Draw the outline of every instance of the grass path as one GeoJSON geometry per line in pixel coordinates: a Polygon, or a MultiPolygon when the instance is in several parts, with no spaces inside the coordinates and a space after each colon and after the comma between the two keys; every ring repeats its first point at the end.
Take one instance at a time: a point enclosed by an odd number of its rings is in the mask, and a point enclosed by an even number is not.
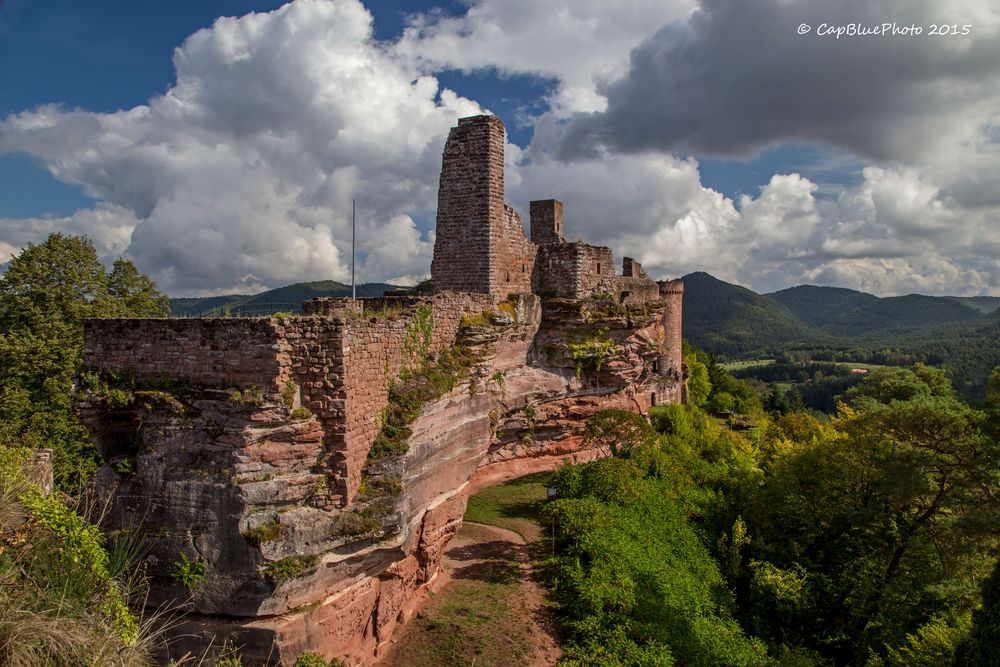
{"type": "Polygon", "coordinates": [[[434,583],[433,592],[424,606],[394,638],[392,648],[380,665],[393,667],[514,666],[542,667],[555,664],[560,655],[556,626],[541,585],[536,579],[535,563],[544,551],[537,517],[545,496],[547,474],[530,476],[485,489],[471,498],[463,525],[445,552],[441,571],[434,583]]]}

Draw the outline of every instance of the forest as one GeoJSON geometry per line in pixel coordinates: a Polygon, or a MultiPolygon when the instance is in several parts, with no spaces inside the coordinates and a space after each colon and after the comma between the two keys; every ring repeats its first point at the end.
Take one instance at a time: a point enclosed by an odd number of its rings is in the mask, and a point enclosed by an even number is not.
{"type": "Polygon", "coordinates": [[[996,493],[1000,475],[1000,368],[991,373],[986,405],[975,409],[957,397],[941,370],[919,365],[913,369],[881,368],[843,394],[833,419],[820,419],[804,410],[768,411],[739,389],[741,381],[730,378],[723,392],[712,389],[707,371],[691,405],[651,408],[650,421],[628,412],[607,411],[589,421],[585,436],[611,456],[588,464],[563,467],[553,476],[558,498],[544,509],[555,530],[557,555],[550,560],[549,582],[569,634],[566,665],[1000,665],[1000,570],[996,570],[999,509],[996,493]],[[718,396],[736,390],[742,409],[755,415],[759,428],[736,432],[708,414],[718,396]]]}

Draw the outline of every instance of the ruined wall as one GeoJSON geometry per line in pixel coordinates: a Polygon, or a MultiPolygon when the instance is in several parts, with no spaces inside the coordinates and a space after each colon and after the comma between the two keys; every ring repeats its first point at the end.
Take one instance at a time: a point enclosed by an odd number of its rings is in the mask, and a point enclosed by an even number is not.
{"type": "Polygon", "coordinates": [[[527,240],[519,213],[510,206],[505,205],[503,223],[494,234],[494,245],[496,249],[496,258],[494,268],[496,276],[495,285],[495,295],[500,301],[512,294],[525,294],[531,292],[532,276],[537,247],[527,240]]]}
{"type": "Polygon", "coordinates": [[[252,319],[206,318],[202,319],[90,319],[85,322],[83,360],[85,366],[117,371],[130,371],[139,376],[150,377],[161,376],[209,385],[274,387],[287,360],[280,359],[275,347],[277,335],[276,320],[269,318],[252,319]]]}
{"type": "Polygon", "coordinates": [[[659,300],[660,296],[660,291],[657,283],[646,278],[634,277],[619,277],[617,280],[616,294],[620,303],[628,305],[636,305],[654,302],[659,300]]]}
{"type": "Polygon", "coordinates": [[[530,227],[531,241],[538,245],[547,245],[564,243],[564,212],[562,202],[554,199],[547,200],[530,201],[530,227]]]}
{"type": "Polygon", "coordinates": [[[144,380],[188,381],[203,386],[230,389],[256,387],[278,393],[293,379],[299,389],[295,401],[309,409],[323,425],[327,454],[324,464],[331,470],[327,502],[340,507],[351,502],[360,483],[361,470],[380,427],[381,411],[386,407],[388,385],[404,366],[416,364],[427,353],[453,346],[463,315],[476,315],[491,307],[494,301],[491,296],[446,292],[430,297],[387,297],[361,300],[319,299],[304,304],[305,313],[334,312],[339,316],[275,318],[151,319],[110,319],[88,320],[85,326],[84,366],[94,369],[129,372],[144,380]]]}
{"type": "MultiPolygon", "coordinates": [[[[351,501],[361,481],[361,474],[368,452],[380,429],[381,412],[387,405],[389,383],[406,366],[416,365],[429,352],[436,352],[453,345],[463,316],[476,315],[491,307],[494,300],[488,295],[461,294],[447,292],[424,298],[404,298],[399,301],[407,306],[405,310],[388,316],[372,316],[345,320],[342,346],[344,359],[343,390],[346,396],[346,420],[343,434],[336,437],[337,449],[344,452],[344,473],[346,499],[351,501]]],[[[372,300],[373,311],[378,314],[380,306],[393,313],[395,297],[372,300]]]]}
{"type": "Polygon", "coordinates": [[[622,277],[647,278],[647,274],[642,267],[639,262],[630,257],[623,257],[622,272],[622,277]]]}
{"type": "Polygon", "coordinates": [[[617,285],[611,248],[594,246],[579,242],[554,245],[540,246],[535,266],[535,278],[534,289],[538,294],[570,298],[586,298],[597,292],[615,293],[617,285]]]}

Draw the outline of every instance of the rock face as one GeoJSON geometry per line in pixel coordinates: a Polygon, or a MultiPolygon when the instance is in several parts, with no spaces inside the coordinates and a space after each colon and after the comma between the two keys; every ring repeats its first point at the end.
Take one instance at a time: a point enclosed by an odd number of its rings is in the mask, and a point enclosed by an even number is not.
{"type": "Polygon", "coordinates": [[[649,281],[636,261],[626,260],[624,276],[614,276],[610,249],[563,242],[562,205],[552,199],[533,204],[539,246],[526,239],[518,213],[503,203],[503,125],[495,118],[464,119],[453,132],[444,155],[433,295],[361,300],[319,299],[304,304],[303,316],[289,318],[92,320],[85,324],[83,398],[77,408],[107,463],[99,474],[95,491],[109,499],[108,531],[141,526],[149,543],[150,607],[181,603],[189,612],[174,630],[173,657],[228,643],[240,647],[245,664],[291,664],[301,652],[313,651],[359,665],[375,661],[418,593],[436,574],[444,548],[459,526],[472,486],[553,466],[563,459],[596,457],[581,437],[585,419],[611,406],[643,413],[652,405],[684,401],[680,330],[681,284],[649,281]]]}

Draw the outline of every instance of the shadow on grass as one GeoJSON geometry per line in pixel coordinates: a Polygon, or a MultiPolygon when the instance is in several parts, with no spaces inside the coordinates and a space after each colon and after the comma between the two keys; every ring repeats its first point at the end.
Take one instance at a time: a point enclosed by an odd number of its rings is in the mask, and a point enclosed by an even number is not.
{"type": "Polygon", "coordinates": [[[468,565],[454,568],[453,579],[475,580],[497,584],[511,584],[521,580],[521,572],[518,560],[518,546],[509,542],[497,540],[492,542],[478,543],[452,549],[447,552],[448,557],[456,561],[475,561],[468,565]]]}

